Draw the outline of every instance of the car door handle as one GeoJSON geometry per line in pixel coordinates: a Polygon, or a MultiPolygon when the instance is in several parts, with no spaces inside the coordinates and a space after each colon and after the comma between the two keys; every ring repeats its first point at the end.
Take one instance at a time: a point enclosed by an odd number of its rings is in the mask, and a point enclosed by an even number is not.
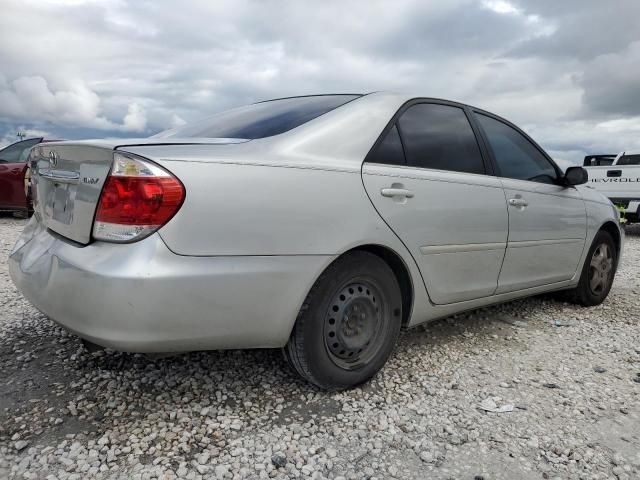
{"type": "Polygon", "coordinates": [[[521,198],[512,198],[508,200],[509,205],[517,207],[524,207],[528,206],[528,202],[525,200],[521,198]]]}
{"type": "Polygon", "coordinates": [[[608,170],[607,173],[607,177],[621,177],[622,175],[622,171],[620,170],[608,170]]]}
{"type": "Polygon", "coordinates": [[[400,197],[413,198],[415,194],[411,191],[403,188],[395,188],[385,188],[381,189],[382,196],[387,197],[400,197]]]}

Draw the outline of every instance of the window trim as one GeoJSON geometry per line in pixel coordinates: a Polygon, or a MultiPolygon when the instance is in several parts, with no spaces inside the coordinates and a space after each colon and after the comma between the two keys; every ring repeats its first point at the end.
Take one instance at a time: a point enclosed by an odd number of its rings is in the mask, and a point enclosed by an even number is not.
{"type": "Polygon", "coordinates": [[[344,105],[352,101],[365,96],[369,95],[369,93],[321,93],[319,94],[296,95],[290,96],[273,98],[257,101],[249,104],[243,105],[238,106],[240,107],[254,105],[275,101],[292,99],[303,98],[315,97],[338,96],[353,96],[356,97],[343,104],[344,105]]]}
{"type": "Polygon", "coordinates": [[[443,171],[461,174],[493,176],[496,176],[495,171],[494,164],[485,145],[481,136],[481,132],[475,122],[470,107],[462,103],[442,99],[425,97],[416,97],[405,102],[395,113],[380,134],[364,158],[363,163],[382,165],[393,167],[413,168],[423,170],[443,171]],[[408,165],[407,160],[405,142],[398,120],[408,109],[417,104],[435,104],[448,106],[461,109],[465,115],[473,133],[480,152],[481,158],[485,171],[484,173],[475,173],[451,170],[444,170],[408,165]],[[373,152],[382,142],[393,126],[397,127],[403,149],[404,157],[405,160],[403,165],[382,164],[368,161],[373,152]]]}
{"type": "Polygon", "coordinates": [[[494,153],[485,131],[476,115],[483,115],[493,119],[513,129],[524,137],[550,164],[556,172],[557,177],[555,182],[550,185],[555,185],[562,186],[561,181],[565,173],[559,167],[540,145],[535,142],[530,136],[517,126],[511,122],[499,116],[478,108],[470,107],[469,109],[472,114],[473,121],[477,126],[490,159],[493,165],[496,177],[527,182],[540,185],[544,183],[523,179],[516,179],[511,177],[503,176],[501,172],[494,153]]]}
{"type": "Polygon", "coordinates": [[[368,161],[369,164],[384,165],[388,166],[405,167],[410,167],[407,163],[406,150],[404,142],[397,123],[394,122],[387,126],[383,132],[376,141],[373,147],[369,151],[365,157],[363,164],[372,156],[377,149],[384,141],[387,137],[392,129],[396,128],[400,142],[402,152],[403,164],[383,163],[368,161]]]}

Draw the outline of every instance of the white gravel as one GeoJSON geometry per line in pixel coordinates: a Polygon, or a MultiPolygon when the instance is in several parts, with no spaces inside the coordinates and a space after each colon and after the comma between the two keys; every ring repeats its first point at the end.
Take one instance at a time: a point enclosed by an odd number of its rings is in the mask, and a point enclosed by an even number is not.
{"type": "Polygon", "coordinates": [[[336,478],[495,479],[640,479],[640,227],[628,228],[625,257],[609,299],[600,307],[584,309],[541,297],[481,310],[403,333],[395,353],[380,375],[364,387],[338,394],[323,393],[298,380],[287,367],[278,351],[238,351],[197,353],[156,360],[137,355],[108,352],[88,354],[77,339],[56,326],[23,299],[9,280],[5,259],[25,221],[0,216],[0,478],[79,479],[336,478]]]}

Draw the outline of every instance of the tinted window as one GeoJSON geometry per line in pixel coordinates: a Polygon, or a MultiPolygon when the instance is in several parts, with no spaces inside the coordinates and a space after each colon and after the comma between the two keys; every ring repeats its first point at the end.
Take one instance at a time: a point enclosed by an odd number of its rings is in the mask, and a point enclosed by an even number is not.
{"type": "Polygon", "coordinates": [[[25,140],[11,145],[0,151],[0,163],[17,163],[26,161],[29,149],[40,142],[41,138],[37,138],[33,139],[25,140]]]}
{"type": "Polygon", "coordinates": [[[586,156],[583,163],[584,166],[605,166],[612,165],[617,155],[592,155],[590,156],[586,156]]]}
{"type": "Polygon", "coordinates": [[[403,148],[397,127],[394,125],[384,138],[372,152],[368,156],[366,160],[368,162],[384,164],[403,165],[405,164],[405,158],[403,148]]]}
{"type": "Polygon", "coordinates": [[[640,165],[640,155],[623,155],[618,161],[617,165],[640,165]]]}
{"type": "Polygon", "coordinates": [[[408,165],[419,167],[481,174],[485,172],[479,148],[475,137],[464,111],[460,108],[437,104],[417,104],[412,106],[403,113],[398,122],[400,132],[402,136],[408,165]]]}
{"type": "Polygon", "coordinates": [[[544,156],[529,140],[516,130],[506,124],[484,115],[478,114],[477,117],[486,133],[490,145],[493,151],[500,175],[509,178],[547,183],[553,183],[557,177],[556,171],[552,165],[544,156]]]}
{"type": "Polygon", "coordinates": [[[156,138],[178,137],[231,138],[254,139],[268,137],[286,132],[334,109],[358,97],[358,95],[326,95],[320,96],[299,97],[275,100],[253,104],[217,114],[207,119],[157,134],[156,138]]]}

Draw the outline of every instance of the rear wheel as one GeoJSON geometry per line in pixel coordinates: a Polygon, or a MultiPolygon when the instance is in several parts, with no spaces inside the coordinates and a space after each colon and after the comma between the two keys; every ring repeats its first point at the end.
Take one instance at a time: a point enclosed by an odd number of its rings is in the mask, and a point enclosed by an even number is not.
{"type": "Polygon", "coordinates": [[[395,344],[400,330],[402,314],[402,304],[400,288],[392,270],[380,257],[367,252],[354,252],[340,258],[330,265],[313,286],[302,307],[285,351],[285,355],[292,367],[305,379],[323,389],[334,390],[348,388],[364,382],[377,373],[387,360],[395,344]]]}
{"type": "Polygon", "coordinates": [[[617,253],[614,241],[610,234],[604,231],[599,231],[596,235],[586,258],[578,285],[576,288],[568,292],[568,299],[573,302],[585,306],[593,306],[602,303],[607,297],[612,285],[614,279],[617,263],[617,253]]]}

